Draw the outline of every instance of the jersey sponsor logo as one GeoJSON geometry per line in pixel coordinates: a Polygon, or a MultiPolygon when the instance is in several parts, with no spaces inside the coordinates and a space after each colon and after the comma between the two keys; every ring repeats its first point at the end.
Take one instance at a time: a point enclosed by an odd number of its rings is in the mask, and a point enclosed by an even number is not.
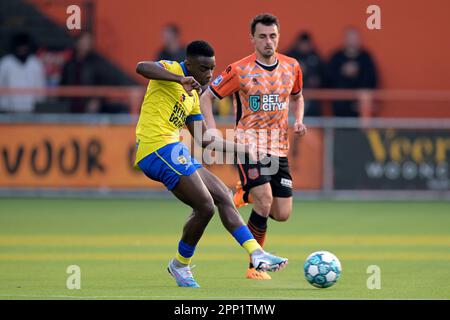
{"type": "Polygon", "coordinates": [[[254,74],[246,74],[242,77],[245,78],[253,78],[260,77],[263,75],[261,74],[258,73],[254,74]]]}
{"type": "Polygon", "coordinates": [[[259,173],[258,168],[252,168],[248,170],[248,175],[249,179],[254,180],[258,178],[259,177],[259,173]]]}
{"type": "Polygon", "coordinates": [[[280,184],[283,186],[288,188],[292,188],[292,180],[283,178],[281,178],[280,184]]]}
{"type": "Polygon", "coordinates": [[[212,84],[215,86],[218,86],[221,82],[223,79],[223,78],[220,74],[213,82],[212,84]]]}
{"type": "Polygon", "coordinates": [[[169,119],[169,121],[175,125],[176,127],[180,128],[184,126],[187,117],[185,111],[181,104],[178,102],[174,105],[173,111],[169,119]]]}
{"type": "Polygon", "coordinates": [[[262,95],[253,95],[249,96],[249,107],[254,113],[260,110],[265,112],[276,111],[281,111],[286,109],[285,103],[280,102],[278,94],[266,94],[262,95]]]}

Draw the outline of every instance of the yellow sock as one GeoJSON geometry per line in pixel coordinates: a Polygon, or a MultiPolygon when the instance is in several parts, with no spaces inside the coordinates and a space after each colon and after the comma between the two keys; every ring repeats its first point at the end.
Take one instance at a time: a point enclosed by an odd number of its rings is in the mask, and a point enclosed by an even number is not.
{"type": "Polygon", "coordinates": [[[176,258],[176,260],[183,264],[189,265],[191,262],[191,258],[187,258],[183,257],[180,253],[177,252],[177,254],[175,258],[176,258]]]}
{"type": "Polygon", "coordinates": [[[255,239],[251,239],[246,241],[242,244],[242,246],[248,253],[250,255],[256,250],[261,249],[262,251],[262,248],[255,239]]]}

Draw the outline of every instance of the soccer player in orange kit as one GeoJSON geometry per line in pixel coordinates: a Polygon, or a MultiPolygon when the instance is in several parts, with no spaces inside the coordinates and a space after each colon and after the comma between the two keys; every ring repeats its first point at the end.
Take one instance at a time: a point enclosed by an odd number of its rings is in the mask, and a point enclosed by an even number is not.
{"type": "MultiPolygon", "coordinates": [[[[211,106],[215,100],[232,95],[236,117],[235,130],[236,141],[240,143],[253,143],[257,145],[260,160],[256,163],[237,160],[240,178],[234,198],[237,208],[252,202],[253,208],[248,223],[248,227],[260,245],[263,247],[267,229],[267,221],[269,217],[277,221],[285,221],[290,217],[292,210],[292,179],[287,158],[289,145],[288,136],[288,126],[289,104],[291,100],[295,119],[294,132],[303,136],[307,131],[303,123],[304,103],[302,92],[302,74],[299,63],[294,59],[276,52],[279,39],[279,20],[271,14],[260,14],[251,21],[251,40],[255,48],[255,53],[229,65],[210,85],[209,89],[201,96],[200,105],[208,128],[216,128],[211,106]]],[[[265,272],[258,270],[250,263],[246,276],[250,279],[267,280],[272,278],[265,272]]]]}

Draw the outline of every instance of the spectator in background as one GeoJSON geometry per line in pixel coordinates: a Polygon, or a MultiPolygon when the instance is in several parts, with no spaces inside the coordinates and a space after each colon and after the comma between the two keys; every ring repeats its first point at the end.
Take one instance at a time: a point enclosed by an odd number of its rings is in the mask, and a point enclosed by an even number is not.
{"type": "MultiPolygon", "coordinates": [[[[94,52],[92,35],[89,33],[82,33],[79,37],[76,43],[72,58],[64,65],[61,78],[61,86],[109,86],[122,84],[120,80],[106,64],[104,60],[94,52]]],[[[121,113],[128,112],[127,107],[121,104],[111,103],[103,98],[92,97],[90,98],[75,98],[71,99],[71,112],[76,113],[121,113]]]]}
{"type": "MultiPolygon", "coordinates": [[[[343,48],[337,51],[332,57],[329,64],[329,84],[331,88],[348,89],[372,89],[377,87],[378,79],[376,67],[370,54],[362,47],[359,32],[354,28],[349,28],[345,30],[343,48]]],[[[360,110],[357,101],[341,101],[333,101],[333,111],[335,116],[342,117],[356,117],[360,115],[360,110]]]]}
{"type": "MultiPolygon", "coordinates": [[[[6,55],[0,61],[0,87],[15,88],[44,88],[46,84],[44,67],[39,59],[34,55],[32,45],[31,37],[25,33],[13,35],[11,47],[11,54],[6,55]]],[[[0,112],[33,112],[35,108],[35,104],[43,99],[41,96],[34,94],[17,94],[15,95],[0,95],[0,112]]]]}
{"type": "Polygon", "coordinates": [[[72,51],[70,48],[58,49],[39,48],[36,55],[43,64],[47,81],[46,83],[47,87],[56,87],[60,85],[61,81],[62,69],[66,62],[70,59],[72,55],[72,51]]]}
{"type": "Polygon", "coordinates": [[[185,50],[183,46],[180,41],[180,32],[178,26],[174,24],[168,24],[163,28],[162,33],[163,47],[158,54],[156,60],[169,60],[174,61],[181,62],[185,60],[185,50]]]}
{"type": "MultiPolygon", "coordinates": [[[[303,84],[304,88],[319,88],[323,87],[325,66],[317,51],[309,33],[307,32],[301,32],[298,36],[291,49],[285,54],[296,59],[300,64],[303,75],[303,84]]],[[[320,101],[306,99],[305,102],[305,116],[321,116],[320,101]]]]}

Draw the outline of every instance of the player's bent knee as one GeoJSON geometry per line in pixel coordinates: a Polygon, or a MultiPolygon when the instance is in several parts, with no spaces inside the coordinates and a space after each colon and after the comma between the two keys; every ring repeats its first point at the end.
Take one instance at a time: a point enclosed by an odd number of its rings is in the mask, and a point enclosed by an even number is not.
{"type": "Polygon", "coordinates": [[[254,197],[253,200],[254,207],[258,208],[260,211],[269,212],[272,205],[273,198],[271,194],[266,194],[256,197],[254,197]]]}
{"type": "Polygon", "coordinates": [[[229,188],[225,187],[221,188],[220,188],[218,192],[214,195],[214,202],[217,206],[224,205],[228,205],[226,204],[232,205],[233,203],[232,197],[233,193],[232,192],[229,188]]]}
{"type": "Polygon", "coordinates": [[[270,217],[274,220],[280,222],[284,222],[288,220],[290,218],[292,210],[283,210],[278,212],[272,213],[271,213],[270,217]]]}
{"type": "Polygon", "coordinates": [[[198,204],[197,206],[193,208],[196,213],[197,214],[202,216],[206,218],[210,218],[214,215],[215,211],[215,206],[212,197],[211,197],[199,200],[198,204]]]}
{"type": "Polygon", "coordinates": [[[278,221],[279,222],[284,222],[288,220],[290,216],[290,214],[281,214],[283,215],[274,216],[274,220],[278,221]]]}
{"type": "Polygon", "coordinates": [[[215,206],[213,201],[211,201],[209,202],[204,204],[203,208],[202,209],[202,214],[203,214],[209,218],[213,216],[215,212],[215,206]]]}

